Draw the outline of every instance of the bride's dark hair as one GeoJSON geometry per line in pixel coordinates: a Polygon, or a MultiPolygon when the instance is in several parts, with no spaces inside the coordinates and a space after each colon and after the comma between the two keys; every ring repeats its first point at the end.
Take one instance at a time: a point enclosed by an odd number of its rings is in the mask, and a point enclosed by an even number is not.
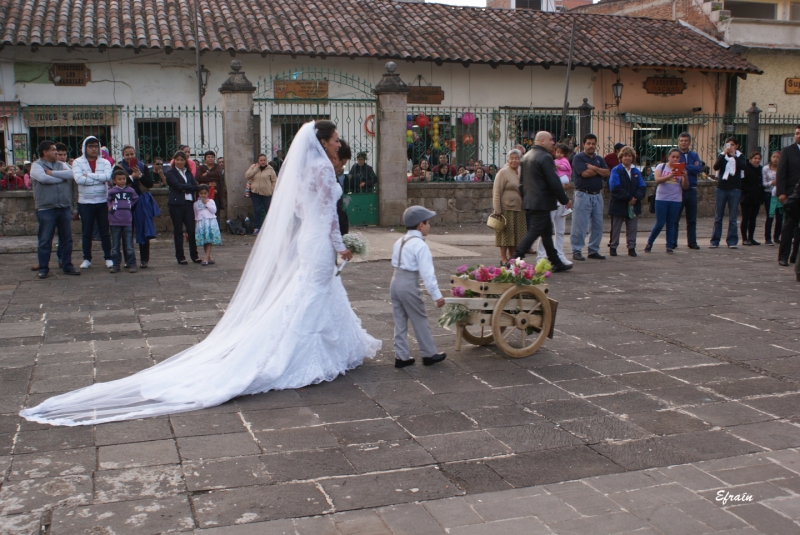
{"type": "Polygon", "coordinates": [[[316,120],[315,123],[315,127],[316,137],[319,141],[326,140],[326,141],[330,139],[336,130],[336,125],[333,121],[327,120],[316,120]]]}

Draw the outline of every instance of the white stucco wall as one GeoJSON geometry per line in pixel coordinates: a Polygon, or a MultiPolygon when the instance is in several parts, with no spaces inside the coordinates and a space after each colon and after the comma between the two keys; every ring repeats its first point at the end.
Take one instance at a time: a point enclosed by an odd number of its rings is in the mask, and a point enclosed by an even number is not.
{"type": "Polygon", "coordinates": [[[745,80],[738,80],[737,93],[737,113],[743,113],[750,107],[752,102],[756,102],[759,108],[763,110],[762,117],[766,117],[770,115],[767,108],[769,104],[777,104],[777,115],[800,115],[800,95],[785,94],[785,78],[800,78],[800,51],[794,52],[775,50],[748,50],[742,54],[744,58],[764,71],[761,76],[750,76],[745,80]]]}

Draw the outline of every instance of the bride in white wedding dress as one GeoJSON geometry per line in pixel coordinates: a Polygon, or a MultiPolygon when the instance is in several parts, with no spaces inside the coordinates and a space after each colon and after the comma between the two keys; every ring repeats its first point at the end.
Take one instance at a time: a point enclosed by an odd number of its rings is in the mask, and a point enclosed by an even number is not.
{"type": "Polygon", "coordinates": [[[38,406],[21,411],[20,415],[34,422],[69,426],[86,425],[190,411],[218,405],[240,395],[295,388],[330,380],[360,365],[365,358],[374,358],[382,343],[368,335],[350,306],[341,278],[336,276],[336,251],[345,252],[338,224],[336,204],[342,193],[329,157],[339,146],[335,125],[328,120],[306,123],[295,137],[282,167],[268,215],[251,253],[238,286],[223,317],[204,341],[152,367],[120,380],[97,384],[48,399],[38,406]]]}

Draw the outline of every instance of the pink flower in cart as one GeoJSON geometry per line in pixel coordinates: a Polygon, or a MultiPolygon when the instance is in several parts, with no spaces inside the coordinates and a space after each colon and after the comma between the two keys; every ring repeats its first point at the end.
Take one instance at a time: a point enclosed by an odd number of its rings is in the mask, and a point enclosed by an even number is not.
{"type": "Polygon", "coordinates": [[[544,273],[544,277],[546,278],[550,278],[552,274],[551,271],[547,271],[544,273]]]}
{"type": "Polygon", "coordinates": [[[526,280],[530,280],[533,278],[535,271],[534,273],[534,269],[532,266],[528,265],[524,272],[524,277],[526,280]]]}
{"type": "Polygon", "coordinates": [[[453,297],[464,297],[465,295],[465,289],[462,287],[457,286],[452,288],[452,292],[451,292],[453,297]]]}
{"type": "Polygon", "coordinates": [[[465,264],[458,267],[457,268],[457,274],[463,274],[467,272],[469,268],[467,268],[469,267],[465,264]]]}

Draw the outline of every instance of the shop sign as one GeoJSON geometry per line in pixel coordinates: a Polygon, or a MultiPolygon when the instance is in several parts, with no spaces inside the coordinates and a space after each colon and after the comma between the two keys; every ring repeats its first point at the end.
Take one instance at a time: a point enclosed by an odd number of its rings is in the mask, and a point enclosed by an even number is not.
{"type": "Polygon", "coordinates": [[[86,126],[116,126],[117,122],[118,111],[117,107],[107,106],[100,107],[92,106],[76,106],[66,105],[64,106],[28,106],[23,109],[23,116],[27,127],[31,128],[38,127],[63,127],[86,126]]]}
{"type": "Polygon", "coordinates": [[[787,78],[785,81],[785,94],[796,94],[800,95],[800,78],[787,78]]]}
{"type": "Polygon", "coordinates": [[[444,99],[444,92],[440,86],[410,86],[407,101],[410,104],[437,105],[441,104],[444,99]]]}
{"type": "Polygon", "coordinates": [[[296,100],[327,100],[329,96],[329,86],[327,80],[278,80],[274,82],[274,91],[275,99],[296,100]]]}
{"type": "Polygon", "coordinates": [[[682,78],[672,77],[648,77],[643,84],[643,86],[649,94],[666,95],[671,95],[682,94],[687,85],[682,78]]]}
{"type": "Polygon", "coordinates": [[[74,63],[72,64],[53,64],[50,70],[50,78],[53,82],[55,86],[74,87],[85,87],[88,82],[91,81],[91,71],[87,68],[85,64],[74,63]]]}

